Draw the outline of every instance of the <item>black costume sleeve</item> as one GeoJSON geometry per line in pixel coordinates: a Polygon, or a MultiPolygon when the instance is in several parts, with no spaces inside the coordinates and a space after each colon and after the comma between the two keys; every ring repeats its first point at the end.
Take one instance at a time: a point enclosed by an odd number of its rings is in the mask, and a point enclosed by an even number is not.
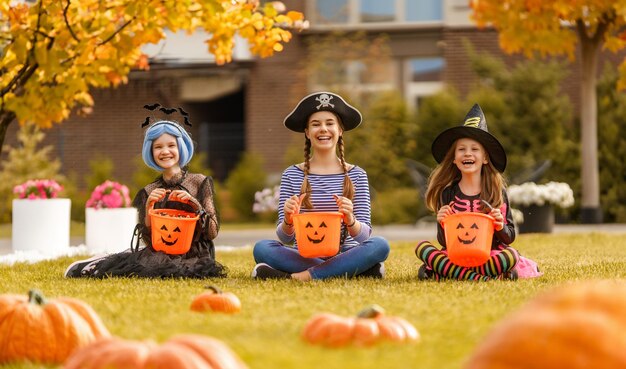
{"type": "Polygon", "coordinates": [[[219,215],[215,203],[215,192],[212,177],[208,176],[204,178],[204,179],[198,189],[197,199],[201,204],[203,209],[206,213],[207,219],[205,232],[207,232],[208,239],[212,240],[217,237],[219,230],[219,215]]]}
{"type": "Polygon", "coordinates": [[[507,193],[503,189],[503,199],[506,205],[506,214],[503,214],[506,220],[503,229],[494,233],[495,237],[502,243],[509,245],[515,240],[516,236],[513,218],[511,209],[507,193]]]}
{"type": "MultiPolygon", "coordinates": [[[[448,204],[454,200],[454,196],[453,185],[445,188],[442,192],[441,199],[441,203],[438,204],[437,212],[435,213],[435,217],[436,217],[438,210],[444,205],[448,204]]],[[[445,235],[443,227],[441,223],[437,222],[437,240],[444,250],[446,247],[445,235]]]]}

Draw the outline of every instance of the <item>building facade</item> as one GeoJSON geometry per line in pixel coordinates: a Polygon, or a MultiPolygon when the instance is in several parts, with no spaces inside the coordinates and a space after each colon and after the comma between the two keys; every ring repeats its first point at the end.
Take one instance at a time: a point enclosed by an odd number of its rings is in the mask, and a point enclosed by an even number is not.
{"type": "MultiPolygon", "coordinates": [[[[477,50],[499,56],[509,64],[521,60],[521,56],[506,56],[500,51],[496,32],[492,30],[478,30],[469,19],[470,11],[467,0],[286,0],[287,9],[302,11],[312,24],[309,30],[295,33],[283,51],[270,58],[262,59],[252,57],[241,42],[235,52],[233,62],[225,66],[216,66],[202,41],[207,35],[198,34],[190,37],[172,34],[164,44],[148,47],[145,52],[151,56],[151,70],[131,72],[128,84],[112,89],[93,91],[95,103],[94,112],[86,118],[75,116],[47,131],[47,143],[53,145],[66,173],[74,173],[80,177],[88,173],[90,161],[101,156],[111,158],[115,164],[115,177],[128,182],[138,165],[143,131],[140,125],[150,113],[141,107],[145,104],[158,102],[165,106],[181,106],[190,113],[193,126],[191,130],[199,151],[207,154],[208,166],[217,180],[224,180],[246,150],[263,158],[266,171],[271,174],[279,173],[285,166],[284,157],[288,146],[303,139],[301,134],[292,133],[283,127],[283,119],[304,95],[326,87],[323,80],[306,68],[306,64],[315,57],[311,51],[318,40],[338,31],[349,34],[361,31],[369,40],[385,34],[389,51],[388,57],[379,61],[376,74],[366,73],[358,60],[343,60],[332,67],[350,91],[365,94],[388,89],[400,91],[410,106],[419,109],[420,99],[437,92],[447,85],[453,86],[463,94],[467,93],[475,80],[469,65],[463,42],[467,39],[477,50]]],[[[563,92],[569,94],[575,106],[579,106],[577,62],[573,62],[570,73],[563,83],[563,92]]],[[[12,126],[7,136],[7,144],[15,144],[16,125],[12,126]]]]}

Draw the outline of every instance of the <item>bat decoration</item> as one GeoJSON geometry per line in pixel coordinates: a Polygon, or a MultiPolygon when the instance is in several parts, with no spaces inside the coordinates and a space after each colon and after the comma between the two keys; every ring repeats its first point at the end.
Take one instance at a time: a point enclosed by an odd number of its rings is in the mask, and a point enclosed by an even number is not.
{"type": "Polygon", "coordinates": [[[170,108],[162,107],[158,109],[168,115],[173,113],[177,111],[178,110],[174,108],[170,108]]]}
{"type": "Polygon", "coordinates": [[[154,103],[156,104],[148,105],[149,104],[144,105],[144,109],[150,110],[152,111],[156,109],[161,106],[159,103],[154,103]]]}
{"type": "Polygon", "coordinates": [[[192,125],[189,120],[189,114],[184,110],[180,107],[178,107],[178,110],[180,113],[184,118],[184,124],[189,126],[192,127],[192,125]]]}
{"type": "MultiPolygon", "coordinates": [[[[168,108],[163,106],[159,103],[152,104],[147,104],[142,107],[148,110],[153,111],[157,109],[165,114],[169,115],[178,111],[184,118],[184,124],[191,127],[192,125],[189,120],[189,115],[182,107],[174,108],[168,108]]],[[[142,128],[149,126],[151,117],[146,117],[144,122],[142,124],[142,128]]]]}

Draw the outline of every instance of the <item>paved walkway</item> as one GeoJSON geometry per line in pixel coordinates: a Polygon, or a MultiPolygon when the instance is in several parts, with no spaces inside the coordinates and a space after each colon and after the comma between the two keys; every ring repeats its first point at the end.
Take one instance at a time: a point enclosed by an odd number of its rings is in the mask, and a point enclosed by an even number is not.
{"type": "MultiPolygon", "coordinates": [[[[399,225],[377,226],[374,229],[374,235],[385,237],[388,241],[406,241],[415,242],[426,239],[434,239],[436,236],[435,227],[431,224],[427,223],[414,226],[412,225],[399,225]]],[[[275,233],[274,229],[269,228],[265,229],[221,230],[215,242],[216,246],[229,246],[233,247],[252,246],[255,241],[263,239],[275,239],[275,233]]],[[[553,233],[557,234],[562,233],[580,233],[597,232],[622,234],[626,235],[626,224],[598,224],[596,225],[560,224],[555,225],[553,233]]],[[[8,254],[12,252],[11,245],[11,239],[0,239],[0,255],[8,254]]],[[[84,238],[72,238],[69,243],[73,246],[84,244],[84,238]]]]}

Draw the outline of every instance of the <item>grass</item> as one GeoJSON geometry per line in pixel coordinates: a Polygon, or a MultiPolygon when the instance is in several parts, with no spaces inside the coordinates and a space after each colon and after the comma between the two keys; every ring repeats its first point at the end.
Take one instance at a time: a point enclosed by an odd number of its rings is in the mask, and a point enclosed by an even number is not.
{"type": "MultiPolygon", "coordinates": [[[[481,283],[451,281],[439,282],[421,282],[416,279],[418,262],[413,253],[414,243],[392,243],[392,252],[386,265],[387,277],[382,280],[361,279],[353,280],[340,279],[310,283],[291,281],[255,281],[248,276],[254,264],[250,247],[227,252],[218,250],[218,259],[229,267],[229,278],[212,280],[143,280],[139,279],[67,280],[62,278],[63,269],[74,259],[66,258],[34,264],[18,264],[11,267],[0,265],[0,293],[25,293],[31,288],[40,289],[51,298],[58,296],[73,296],[88,302],[98,313],[113,334],[130,339],[151,339],[162,341],[177,333],[199,333],[219,338],[228,344],[252,369],[297,368],[352,369],[379,368],[421,368],[458,369],[474,348],[498,321],[540,292],[566,282],[605,278],[626,279],[626,250],[623,245],[623,235],[591,233],[590,234],[520,235],[514,245],[525,255],[537,261],[546,275],[538,279],[481,283]],[[308,345],[298,339],[303,325],[312,314],[323,311],[344,315],[356,314],[361,308],[373,303],[383,306],[388,314],[404,317],[415,325],[423,337],[419,343],[403,345],[385,343],[369,348],[330,349],[308,345]],[[209,282],[240,296],[243,308],[241,313],[234,315],[192,313],[188,308],[192,299],[209,282]]],[[[5,368],[38,368],[32,364],[13,364],[5,368]]]]}

